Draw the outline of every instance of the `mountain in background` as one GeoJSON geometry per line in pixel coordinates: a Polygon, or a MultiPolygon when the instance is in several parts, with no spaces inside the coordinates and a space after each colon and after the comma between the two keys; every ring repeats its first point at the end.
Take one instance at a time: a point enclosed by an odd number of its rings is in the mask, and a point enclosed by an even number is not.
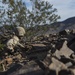
{"type": "Polygon", "coordinates": [[[46,33],[47,34],[59,32],[66,29],[75,29],[75,17],[70,17],[72,18],[69,18],[63,21],[54,23],[50,25],[49,24],[49,28],[46,33]]]}
{"type": "Polygon", "coordinates": [[[29,28],[28,30],[29,33],[31,33],[31,36],[34,37],[34,36],[39,36],[43,34],[43,35],[54,34],[54,33],[57,33],[66,29],[75,29],[75,17],[72,17],[65,20],[64,21],[56,22],[49,25],[39,25],[32,28],[32,29],[29,28]],[[32,35],[33,34],[33,35],[32,35]]]}

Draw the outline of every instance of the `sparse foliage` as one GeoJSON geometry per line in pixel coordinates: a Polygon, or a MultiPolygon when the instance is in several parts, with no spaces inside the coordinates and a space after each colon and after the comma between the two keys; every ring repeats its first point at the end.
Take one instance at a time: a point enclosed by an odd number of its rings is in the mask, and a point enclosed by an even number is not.
{"type": "Polygon", "coordinates": [[[50,24],[55,22],[61,17],[57,15],[56,16],[57,9],[52,7],[54,6],[52,5],[48,2],[47,1],[45,2],[46,1],[36,0],[31,0],[32,4],[33,5],[31,14],[29,16],[31,20],[31,25],[35,25],[33,26],[38,25],[43,25],[47,24],[50,25],[50,24]]]}
{"type": "MultiPolygon", "coordinates": [[[[8,0],[7,4],[8,2],[8,5],[7,18],[8,16],[7,20],[7,24],[10,25],[12,25],[12,27],[17,26],[21,26],[25,27],[27,24],[27,8],[25,4],[25,3],[22,2],[22,0],[8,0]]],[[[5,4],[7,0],[4,0],[5,4]]]]}
{"type": "Polygon", "coordinates": [[[57,10],[57,9],[52,7],[54,6],[52,5],[48,2],[40,0],[30,0],[32,4],[32,11],[28,10],[25,4],[25,3],[22,2],[22,0],[3,0],[3,3],[7,3],[8,5],[8,10],[6,14],[7,14],[7,18],[5,22],[3,23],[6,25],[11,25],[11,28],[14,29],[15,29],[15,26],[21,26],[27,28],[27,27],[31,27],[30,30],[31,28],[30,34],[32,35],[33,32],[35,34],[36,32],[37,31],[40,30],[38,31],[43,30],[47,30],[48,26],[47,28],[46,26],[51,24],[52,23],[56,22],[56,21],[61,17],[56,14],[57,10]],[[45,27],[42,28],[40,25],[45,25],[45,27]],[[36,31],[34,32],[34,27],[36,31]]]}

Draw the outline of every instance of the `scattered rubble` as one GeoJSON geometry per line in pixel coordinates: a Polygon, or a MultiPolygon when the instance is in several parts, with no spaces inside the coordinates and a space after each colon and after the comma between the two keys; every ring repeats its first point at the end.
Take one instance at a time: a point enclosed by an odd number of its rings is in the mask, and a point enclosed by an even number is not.
{"type": "MultiPolygon", "coordinates": [[[[46,36],[42,35],[38,37],[34,37],[31,42],[20,42],[24,39],[22,38],[26,32],[23,30],[23,34],[21,36],[19,35],[19,36],[15,34],[13,35],[16,36],[18,38],[17,41],[15,38],[11,37],[10,39],[10,36],[8,40],[4,38],[2,39],[3,36],[0,36],[1,44],[5,44],[4,48],[1,50],[0,51],[2,54],[0,61],[0,65],[2,66],[3,70],[3,72],[9,73],[6,75],[25,75],[23,74],[29,75],[34,75],[34,74],[39,75],[37,74],[44,75],[64,75],[62,74],[67,75],[75,75],[75,46],[74,48],[75,42],[75,33],[69,30],[62,31],[56,34],[50,34],[46,36]],[[14,68],[14,72],[11,73],[7,72],[11,70],[9,69],[13,69],[14,65],[12,64],[18,64],[22,66],[19,68],[16,67],[16,69],[17,69],[19,70],[15,72],[15,70],[14,68]],[[29,73],[27,72],[31,73],[33,71],[34,73],[32,74],[27,74],[29,73]],[[9,41],[11,41],[13,44],[10,44],[9,41]],[[13,42],[10,40],[12,39],[13,41],[13,42]],[[7,40],[8,42],[5,41],[7,40]],[[14,40],[13,39],[14,39],[16,40],[14,40]]],[[[18,34],[21,34],[22,32],[22,31],[19,33],[18,34]]],[[[18,31],[19,32],[20,28],[18,31]]],[[[3,35],[5,36],[4,33],[3,35]]]]}

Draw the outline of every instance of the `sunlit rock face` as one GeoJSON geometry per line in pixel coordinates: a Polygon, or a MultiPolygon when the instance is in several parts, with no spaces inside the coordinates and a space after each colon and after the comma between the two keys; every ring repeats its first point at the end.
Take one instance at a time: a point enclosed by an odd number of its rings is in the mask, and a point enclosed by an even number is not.
{"type": "Polygon", "coordinates": [[[19,43],[19,38],[16,36],[14,36],[10,39],[9,39],[6,45],[7,45],[7,48],[11,50],[15,48],[14,47],[19,43]]]}
{"type": "Polygon", "coordinates": [[[20,27],[16,27],[16,34],[19,36],[24,36],[26,33],[24,28],[19,26],[20,27]]]}

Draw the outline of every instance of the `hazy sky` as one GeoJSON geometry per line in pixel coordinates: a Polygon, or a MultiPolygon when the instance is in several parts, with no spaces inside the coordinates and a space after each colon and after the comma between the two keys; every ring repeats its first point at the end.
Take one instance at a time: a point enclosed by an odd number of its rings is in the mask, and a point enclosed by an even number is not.
{"type": "MultiPolygon", "coordinates": [[[[53,6],[54,8],[57,8],[58,11],[57,14],[61,16],[61,18],[60,21],[64,20],[70,17],[72,17],[75,16],[75,0],[44,0],[44,1],[47,1],[50,2],[50,4],[53,4],[53,6]]],[[[30,9],[31,10],[32,7],[31,6],[30,0],[23,0],[23,2],[26,2],[26,5],[27,5],[28,9],[30,9]]],[[[0,6],[2,5],[0,1],[0,6]]],[[[1,1],[1,0],[0,0],[1,1]]],[[[4,6],[4,5],[3,5],[4,6]]],[[[6,8],[7,8],[7,7],[6,8]]]]}
{"type": "MultiPolygon", "coordinates": [[[[67,18],[75,16],[75,0],[43,0],[46,1],[50,2],[50,4],[52,4],[55,9],[56,7],[58,11],[57,14],[61,16],[61,20],[60,18],[61,21],[67,19],[67,18]]],[[[27,7],[31,10],[31,7],[30,0],[22,0],[26,2],[27,7]]]]}

